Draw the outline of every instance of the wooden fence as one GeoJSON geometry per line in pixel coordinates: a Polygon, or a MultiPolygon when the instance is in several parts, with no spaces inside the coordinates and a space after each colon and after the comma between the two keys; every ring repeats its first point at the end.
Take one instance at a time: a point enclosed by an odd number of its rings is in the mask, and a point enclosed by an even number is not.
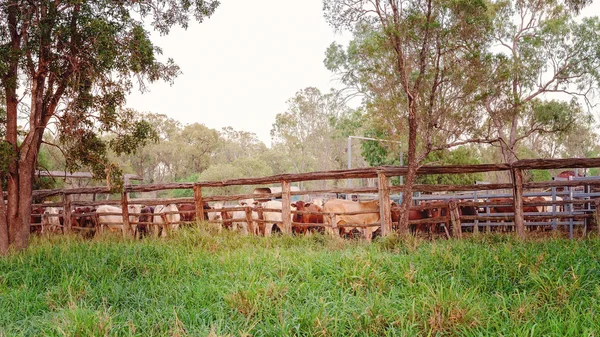
{"type": "MultiPolygon", "coordinates": [[[[193,203],[196,210],[201,210],[204,202],[224,202],[258,197],[256,194],[213,196],[203,196],[203,192],[208,188],[242,185],[259,185],[280,184],[282,193],[261,194],[260,199],[282,198],[282,217],[283,233],[292,233],[292,211],[290,206],[292,196],[301,195],[333,193],[351,194],[376,193],[380,203],[380,223],[365,226],[379,226],[383,237],[392,232],[391,205],[391,193],[403,192],[404,186],[390,186],[390,177],[407,175],[407,167],[383,166],[381,167],[278,175],[266,177],[185,183],[151,184],[145,185],[129,185],[124,188],[120,200],[86,201],[73,201],[72,196],[78,194],[110,193],[107,187],[78,188],[59,190],[34,190],[34,197],[43,198],[60,195],[62,202],[38,204],[33,206],[56,207],[63,207],[64,230],[68,232],[72,230],[71,218],[73,206],[96,206],[104,204],[120,205],[123,211],[123,232],[127,235],[130,231],[128,208],[129,203],[148,205],[193,203]],[[345,188],[305,191],[291,191],[290,184],[295,182],[338,179],[377,178],[378,188],[345,188]],[[175,189],[193,189],[194,198],[148,199],[130,199],[128,193],[168,190],[175,189]]],[[[512,165],[502,164],[491,164],[456,166],[423,166],[418,169],[418,175],[437,174],[450,174],[507,171],[511,172],[512,184],[466,185],[415,185],[413,190],[426,193],[437,192],[486,191],[502,189],[511,190],[514,200],[514,214],[513,219],[517,234],[521,237],[525,237],[525,227],[523,209],[523,189],[534,189],[581,186],[600,186],[600,179],[592,179],[584,181],[552,181],[540,183],[523,183],[523,170],[538,169],[555,169],[600,167],[600,158],[574,158],[570,159],[540,160],[521,160],[512,165]]],[[[450,212],[444,220],[453,224],[454,235],[460,236],[460,220],[474,220],[457,215],[456,203],[452,202],[450,206],[450,212]]],[[[327,214],[334,217],[341,214],[327,214]]],[[[479,217],[476,221],[487,219],[479,217]]]]}

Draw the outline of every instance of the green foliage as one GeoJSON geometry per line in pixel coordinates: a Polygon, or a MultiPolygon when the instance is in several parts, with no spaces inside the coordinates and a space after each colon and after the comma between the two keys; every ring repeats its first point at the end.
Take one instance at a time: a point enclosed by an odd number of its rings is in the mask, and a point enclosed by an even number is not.
{"type": "Polygon", "coordinates": [[[552,179],[552,174],[550,171],[546,170],[529,170],[531,171],[527,171],[527,173],[529,177],[529,181],[532,182],[538,182],[551,181],[552,179]]]}
{"type": "MultiPolygon", "coordinates": [[[[201,173],[198,179],[201,181],[217,181],[242,178],[249,178],[273,175],[272,169],[267,164],[267,163],[257,158],[241,158],[230,163],[225,163],[212,165],[208,169],[201,173]]],[[[252,192],[252,188],[248,186],[229,186],[225,187],[211,188],[206,191],[206,195],[222,195],[233,194],[250,193],[252,192]]]]}
{"type": "MultiPolygon", "coordinates": [[[[462,165],[481,164],[478,153],[473,146],[462,146],[452,150],[438,151],[431,153],[425,161],[428,165],[462,165]]],[[[416,182],[423,184],[441,184],[464,185],[471,185],[476,183],[474,182],[483,180],[483,174],[479,173],[474,173],[466,174],[435,175],[419,176],[416,182]]]]}
{"type": "Polygon", "coordinates": [[[346,135],[354,135],[354,127],[360,124],[356,123],[357,115],[349,109],[339,95],[334,91],[323,95],[319,89],[313,87],[309,87],[297,92],[295,96],[287,100],[288,108],[284,113],[277,114],[271,130],[272,144],[284,149],[287,153],[292,154],[287,160],[296,172],[303,172],[339,169],[344,167],[344,148],[346,135]]]}
{"type": "MultiPolygon", "coordinates": [[[[361,155],[367,162],[371,166],[396,165],[400,165],[399,153],[395,153],[392,149],[399,150],[398,145],[374,140],[361,140],[361,155]]],[[[364,136],[366,137],[386,140],[388,137],[383,132],[374,130],[365,132],[364,136]]]]}
{"type": "MultiPolygon", "coordinates": [[[[151,26],[162,34],[167,34],[174,25],[186,27],[193,16],[198,22],[211,15],[218,5],[219,1],[143,1],[75,1],[60,3],[43,1],[18,3],[13,1],[3,2],[0,8],[0,83],[3,88],[3,102],[14,107],[5,111],[27,111],[28,129],[23,130],[22,136],[31,137],[34,142],[23,142],[22,153],[37,153],[40,147],[41,135],[52,120],[57,121],[60,142],[56,145],[62,146],[66,156],[66,168],[71,171],[89,166],[97,179],[106,179],[111,188],[118,189],[122,186],[121,171],[115,163],[108,160],[108,151],[130,154],[150,140],[155,140],[157,136],[150,122],[134,118],[134,112],[122,109],[127,95],[137,83],[143,91],[147,83],[162,80],[172,83],[180,71],[170,58],[163,62],[156,57],[163,51],[153,44],[146,28],[151,26]],[[9,96],[16,96],[17,89],[21,89],[35,105],[27,109],[18,108],[20,103],[9,96]]],[[[9,121],[15,127],[17,116],[9,116],[5,121],[2,110],[0,134],[9,121]]]]}
{"type": "Polygon", "coordinates": [[[213,235],[198,230],[180,232],[166,240],[119,241],[114,237],[90,241],[61,237],[35,239],[29,250],[0,260],[0,321],[0,334],[8,336],[76,335],[95,336],[213,336],[238,335],[283,336],[427,336],[488,336],[495,335],[584,336],[596,334],[600,329],[595,313],[600,310],[598,262],[600,258],[600,242],[596,239],[575,240],[551,239],[540,241],[520,241],[507,236],[484,236],[479,239],[434,242],[390,237],[370,245],[353,241],[340,242],[318,235],[307,238],[276,237],[268,238],[241,237],[231,233],[213,235]]]}

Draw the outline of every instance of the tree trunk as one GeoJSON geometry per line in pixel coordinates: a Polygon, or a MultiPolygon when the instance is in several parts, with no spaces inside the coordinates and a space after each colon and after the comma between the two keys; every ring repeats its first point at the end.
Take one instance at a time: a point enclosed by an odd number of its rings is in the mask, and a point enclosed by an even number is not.
{"type": "Polygon", "coordinates": [[[5,255],[8,253],[9,243],[8,229],[7,216],[5,204],[4,194],[2,186],[2,179],[0,176],[0,255],[5,255]]]}
{"type": "Polygon", "coordinates": [[[409,209],[412,203],[412,197],[413,187],[415,183],[418,166],[416,155],[417,124],[416,115],[416,106],[414,100],[409,99],[409,106],[408,121],[409,127],[408,150],[408,160],[407,167],[408,171],[406,176],[401,208],[400,207],[399,232],[402,236],[408,234],[409,209]]]}

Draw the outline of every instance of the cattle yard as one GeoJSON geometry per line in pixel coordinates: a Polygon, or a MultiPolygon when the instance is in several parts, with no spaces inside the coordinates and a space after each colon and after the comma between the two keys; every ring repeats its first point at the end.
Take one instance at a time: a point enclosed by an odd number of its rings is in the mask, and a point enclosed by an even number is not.
{"type": "MultiPolygon", "coordinates": [[[[74,200],[73,195],[94,194],[109,194],[108,187],[99,187],[34,191],[34,197],[40,200],[60,196],[61,201],[34,204],[31,221],[33,229],[50,224],[61,232],[82,231],[91,233],[106,225],[94,208],[103,205],[118,205],[123,212],[104,213],[104,215],[121,217],[119,225],[124,235],[129,236],[140,226],[152,225],[152,221],[139,221],[142,207],[175,204],[179,206],[179,211],[171,210],[153,216],[169,226],[193,222],[196,210],[202,208],[205,221],[224,227],[230,227],[232,223],[245,223],[245,233],[265,235],[265,227],[275,225],[285,234],[304,232],[307,228],[322,228],[331,233],[341,231],[345,228],[363,229],[365,236],[375,233],[384,236],[397,230],[398,206],[392,202],[394,196],[402,193],[404,186],[390,186],[390,177],[406,175],[406,167],[385,166],[368,168],[279,175],[266,177],[204,182],[139,185],[126,185],[119,200],[96,200],[92,201],[74,200]],[[355,196],[360,200],[376,198],[379,210],[322,210],[298,210],[292,207],[292,199],[310,200],[316,196],[334,198],[341,196],[355,196]],[[341,188],[322,190],[292,190],[291,184],[302,181],[359,179],[377,177],[378,187],[358,188],[341,188]],[[231,186],[256,186],[281,185],[281,192],[273,193],[202,196],[212,188],[231,186]],[[132,193],[191,188],[195,195],[191,198],[151,199],[131,198],[132,193]],[[375,214],[374,221],[355,223],[340,220],[359,214],[375,214]],[[279,207],[269,208],[260,203],[239,205],[239,201],[248,199],[260,201],[280,200],[279,207]],[[294,221],[294,215],[320,215],[324,221],[294,221]],[[172,214],[180,214],[180,218],[167,218],[172,214]],[[279,218],[265,215],[279,213],[279,218]],[[48,212],[52,208],[61,210],[48,212]],[[82,220],[88,219],[86,226],[82,220]]],[[[512,184],[448,185],[414,185],[414,205],[410,209],[409,222],[413,233],[460,238],[464,232],[516,232],[518,236],[525,237],[534,232],[539,233],[560,231],[572,238],[576,235],[585,235],[595,228],[600,231],[596,223],[600,194],[594,189],[600,185],[600,176],[534,183],[522,183],[523,171],[535,169],[564,169],[600,167],[600,158],[588,159],[522,160],[512,164],[489,164],[462,166],[423,166],[418,171],[418,175],[509,171],[512,178],[512,184]]]]}

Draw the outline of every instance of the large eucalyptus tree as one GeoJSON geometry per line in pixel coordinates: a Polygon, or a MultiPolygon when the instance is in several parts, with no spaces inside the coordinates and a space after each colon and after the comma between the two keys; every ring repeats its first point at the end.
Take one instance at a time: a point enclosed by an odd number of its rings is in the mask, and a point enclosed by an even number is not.
{"type": "Polygon", "coordinates": [[[179,25],[186,28],[191,18],[201,21],[212,14],[219,3],[215,0],[144,0],[134,1],[112,0],[1,0],[0,5],[0,82],[3,92],[6,117],[2,122],[5,134],[0,141],[4,153],[0,178],[7,183],[7,195],[0,191],[0,253],[6,253],[11,246],[18,250],[27,247],[29,240],[28,222],[31,205],[33,176],[43,135],[52,120],[56,120],[62,143],[66,145],[65,153],[72,164],[83,163],[91,165],[95,174],[116,182],[119,172],[115,165],[106,162],[106,149],[111,147],[118,152],[130,152],[137,141],[152,134],[152,129],[147,122],[130,120],[131,115],[122,113],[121,108],[129,91],[137,84],[143,88],[145,83],[160,80],[172,81],[180,71],[170,58],[165,63],[157,60],[161,50],[150,42],[148,27],[152,27],[162,34],[168,34],[172,26],[179,25]],[[107,144],[100,139],[99,133],[113,131],[118,135],[107,144]]]}
{"type": "Polygon", "coordinates": [[[408,231],[408,207],[412,201],[412,187],[415,182],[417,170],[431,151],[459,145],[469,141],[463,137],[467,130],[475,128],[481,119],[473,102],[477,87],[476,81],[480,67],[482,51],[489,44],[490,14],[485,1],[471,0],[458,1],[436,0],[361,0],[324,0],[326,16],[333,27],[349,29],[355,37],[347,48],[333,44],[328,51],[326,63],[329,69],[341,75],[342,80],[363,95],[366,110],[376,122],[392,138],[406,143],[408,173],[405,180],[405,190],[401,212],[400,231],[408,231]]]}

